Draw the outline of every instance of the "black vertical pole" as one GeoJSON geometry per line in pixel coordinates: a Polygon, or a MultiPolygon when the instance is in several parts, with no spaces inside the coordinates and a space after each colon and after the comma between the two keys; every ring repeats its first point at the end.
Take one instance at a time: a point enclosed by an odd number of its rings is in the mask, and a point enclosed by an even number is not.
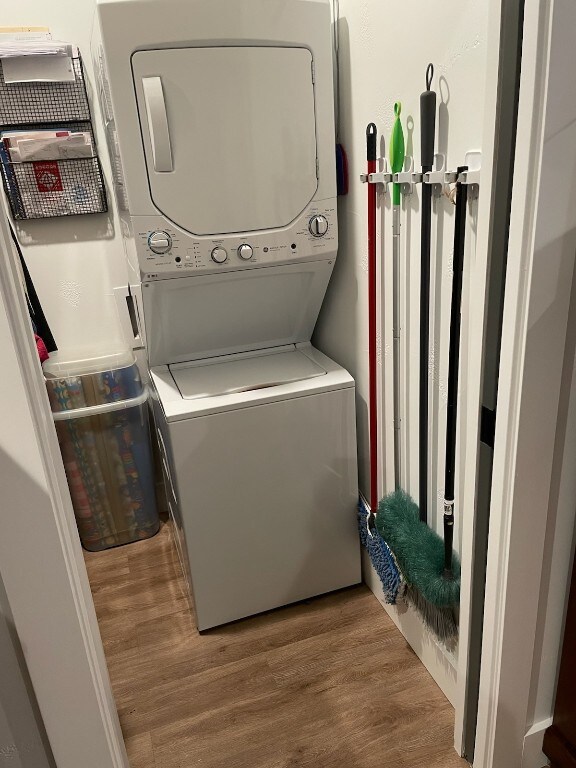
{"type": "MultiPolygon", "coordinates": [[[[428,452],[429,410],[428,397],[429,375],[428,371],[429,361],[429,332],[430,286],[431,222],[431,201],[432,191],[430,185],[422,183],[421,230],[421,271],[420,294],[420,370],[419,393],[419,503],[420,519],[427,523],[428,483],[428,452]]],[[[434,72],[433,64],[429,64],[426,73],[426,89],[420,97],[421,141],[421,152],[422,174],[431,171],[433,166],[436,113],[436,93],[430,89],[434,72]]]]}
{"type": "MultiPolygon", "coordinates": [[[[457,412],[461,325],[461,304],[464,258],[467,202],[467,187],[458,181],[456,187],[456,205],[454,231],[453,260],[453,274],[450,325],[447,414],[446,433],[446,450],[444,502],[444,576],[452,576],[453,531],[454,525],[454,498],[457,428],[457,412]]],[[[468,169],[465,165],[457,169],[458,176],[468,169]]]]}

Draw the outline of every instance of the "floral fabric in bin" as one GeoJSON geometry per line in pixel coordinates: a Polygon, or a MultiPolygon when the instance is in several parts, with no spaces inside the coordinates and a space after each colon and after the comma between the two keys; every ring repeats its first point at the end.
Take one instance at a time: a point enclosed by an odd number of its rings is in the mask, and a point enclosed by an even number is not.
{"type": "Polygon", "coordinates": [[[82,376],[46,380],[53,412],[70,411],[70,417],[55,422],[82,545],[91,552],[150,537],[157,532],[159,525],[155,496],[153,468],[151,456],[147,405],[145,401],[130,406],[130,401],[142,396],[143,390],[137,366],[82,376]],[[117,404],[118,408],[104,413],[92,414],[82,410],[93,405],[117,404]]]}

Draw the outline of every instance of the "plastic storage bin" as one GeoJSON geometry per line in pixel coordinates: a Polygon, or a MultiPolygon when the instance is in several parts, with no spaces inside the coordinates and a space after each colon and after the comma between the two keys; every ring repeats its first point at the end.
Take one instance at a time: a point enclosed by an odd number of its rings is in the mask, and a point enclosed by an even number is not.
{"type": "Polygon", "coordinates": [[[96,551],[151,537],[159,530],[159,520],[156,503],[148,418],[147,394],[131,352],[79,360],[63,359],[60,353],[53,353],[43,368],[81,541],[86,550],[96,551]]]}

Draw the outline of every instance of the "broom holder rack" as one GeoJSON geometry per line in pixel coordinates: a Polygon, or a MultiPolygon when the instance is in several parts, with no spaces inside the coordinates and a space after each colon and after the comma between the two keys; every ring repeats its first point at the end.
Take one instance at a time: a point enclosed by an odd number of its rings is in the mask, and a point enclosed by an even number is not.
{"type": "Polygon", "coordinates": [[[386,158],[381,158],[379,161],[379,165],[381,166],[381,170],[373,173],[367,174],[366,173],[360,174],[360,181],[363,183],[377,184],[382,185],[382,193],[386,194],[388,186],[393,180],[393,174],[388,169],[388,164],[386,158]]]}
{"type": "Polygon", "coordinates": [[[469,185],[469,194],[472,198],[476,198],[479,194],[479,190],[481,170],[482,152],[477,150],[470,151],[465,154],[465,163],[468,167],[468,170],[461,173],[458,180],[461,184],[469,185]]]}
{"type": "Polygon", "coordinates": [[[449,182],[445,179],[449,176],[457,176],[451,172],[446,172],[446,155],[442,153],[434,154],[432,171],[427,172],[424,174],[423,183],[430,185],[432,189],[432,194],[437,197],[441,196],[444,190],[444,186],[449,182]]]}
{"type": "Polygon", "coordinates": [[[401,185],[401,190],[403,195],[411,195],[413,192],[413,188],[414,184],[422,183],[422,174],[414,171],[414,157],[406,155],[404,159],[404,166],[402,171],[398,172],[393,175],[393,182],[401,185]]]}
{"type": "Polygon", "coordinates": [[[478,196],[480,180],[482,151],[473,150],[466,153],[464,162],[468,169],[459,175],[456,171],[446,171],[446,156],[443,152],[435,154],[433,170],[423,174],[414,170],[414,159],[411,155],[405,157],[403,171],[395,173],[390,172],[386,158],[380,158],[379,163],[381,170],[370,174],[364,173],[360,174],[360,182],[382,185],[381,192],[385,194],[388,190],[388,184],[392,183],[401,184],[403,196],[413,194],[415,184],[425,183],[431,186],[433,194],[438,197],[443,194],[445,186],[458,182],[469,186],[469,193],[473,199],[478,196]]]}

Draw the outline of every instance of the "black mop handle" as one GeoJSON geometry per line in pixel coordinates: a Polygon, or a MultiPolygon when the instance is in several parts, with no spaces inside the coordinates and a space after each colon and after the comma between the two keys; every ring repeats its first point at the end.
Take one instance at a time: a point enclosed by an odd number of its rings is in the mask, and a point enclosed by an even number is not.
{"type": "MultiPolygon", "coordinates": [[[[430,265],[431,243],[431,204],[432,194],[431,185],[422,183],[421,235],[421,272],[420,295],[420,367],[419,398],[419,505],[420,519],[427,523],[428,483],[428,465],[429,411],[428,396],[429,376],[428,372],[429,360],[430,265]]],[[[436,114],[436,93],[430,89],[434,72],[433,64],[429,64],[426,73],[426,89],[420,97],[421,143],[422,174],[432,170],[433,163],[436,114]]]]}
{"type": "MultiPolygon", "coordinates": [[[[450,324],[447,415],[446,434],[446,448],[444,506],[444,563],[445,575],[452,575],[454,515],[454,500],[457,430],[457,413],[461,324],[461,308],[467,205],[467,186],[458,181],[456,185],[456,205],[454,231],[453,262],[453,275],[450,324]]],[[[468,169],[465,165],[457,169],[458,176],[468,169]]]]}
{"type": "Polygon", "coordinates": [[[436,93],[430,90],[434,73],[434,68],[432,64],[429,64],[426,72],[426,89],[420,96],[421,143],[421,161],[423,172],[431,170],[433,165],[436,115],[436,93]]]}

